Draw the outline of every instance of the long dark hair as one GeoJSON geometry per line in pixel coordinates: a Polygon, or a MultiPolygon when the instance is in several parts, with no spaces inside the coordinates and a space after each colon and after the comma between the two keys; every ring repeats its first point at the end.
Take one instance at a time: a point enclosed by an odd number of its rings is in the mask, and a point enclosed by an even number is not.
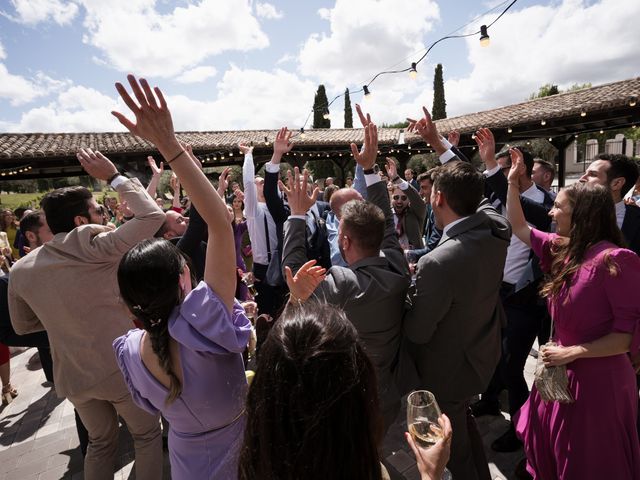
{"type": "Polygon", "coordinates": [[[239,463],[239,476],[240,480],[355,479],[381,479],[380,461],[377,446],[381,437],[381,422],[378,408],[376,379],[374,369],[360,343],[355,329],[342,311],[330,305],[308,302],[299,306],[288,305],[270,332],[260,352],[256,374],[247,399],[248,418],[239,463]]]}
{"type": "Polygon", "coordinates": [[[133,315],[141,321],[150,338],[153,352],[157,355],[160,365],[170,378],[170,387],[166,402],[171,403],[179,396],[182,390],[181,382],[173,370],[170,353],[170,338],[168,330],[168,319],[175,307],[182,303],[183,297],[178,278],[189,261],[182,252],[169,241],[157,237],[139,242],[124,255],[120,262],[117,274],[121,297],[133,315]]]}
{"type": "MultiPolygon", "coordinates": [[[[568,238],[559,237],[551,246],[552,261],[548,277],[541,289],[541,296],[556,296],[570,281],[583,262],[587,250],[598,242],[607,241],[623,248],[625,244],[620,230],[617,225],[615,207],[609,190],[601,185],[586,183],[576,183],[563,190],[572,208],[570,233],[568,238]]],[[[609,259],[609,255],[605,254],[605,262],[611,274],[616,274],[617,266],[609,259]]]]}

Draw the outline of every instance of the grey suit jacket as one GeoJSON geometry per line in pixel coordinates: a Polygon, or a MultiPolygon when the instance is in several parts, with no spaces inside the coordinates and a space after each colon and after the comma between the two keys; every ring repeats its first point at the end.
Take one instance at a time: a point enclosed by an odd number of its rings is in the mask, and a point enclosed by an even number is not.
{"type": "MultiPolygon", "coordinates": [[[[385,182],[379,182],[367,187],[368,200],[381,208],[385,215],[386,222],[385,234],[379,256],[362,259],[348,267],[334,266],[328,270],[326,278],[314,294],[320,299],[344,309],[348,318],[356,328],[368,354],[376,368],[378,376],[380,401],[383,410],[398,401],[399,395],[392,377],[391,371],[396,362],[401,338],[402,320],[407,291],[410,283],[410,276],[407,263],[399,244],[395,230],[385,182]]],[[[283,257],[283,266],[289,266],[295,273],[306,260],[304,241],[305,221],[298,219],[290,219],[285,223],[283,257]]]]}
{"type": "Polygon", "coordinates": [[[504,315],[499,298],[503,270],[511,233],[510,224],[484,199],[476,213],[455,225],[443,236],[438,246],[420,259],[417,266],[416,291],[412,298],[412,308],[405,316],[404,331],[409,340],[415,344],[410,349],[415,360],[422,387],[431,391],[441,400],[461,400],[484,391],[488,384],[501,355],[501,327],[504,315]]]}
{"type": "Polygon", "coordinates": [[[112,232],[107,226],[91,224],[80,226],[67,233],[59,233],[50,241],[19,260],[12,269],[9,287],[9,305],[12,324],[19,335],[46,329],[51,344],[56,392],[60,397],[77,394],[96,385],[119,370],[112,347],[113,340],[135,327],[120,298],[116,275],[119,262],[124,253],[141,240],[153,237],[164,221],[165,216],[136,178],[124,182],[117,187],[118,193],[135,214],[134,218],[112,232]]]}

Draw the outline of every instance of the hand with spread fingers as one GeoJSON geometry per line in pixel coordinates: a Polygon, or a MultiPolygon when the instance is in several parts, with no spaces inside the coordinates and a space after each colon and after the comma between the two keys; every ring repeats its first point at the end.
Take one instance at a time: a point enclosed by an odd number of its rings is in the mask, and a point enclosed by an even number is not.
{"type": "Polygon", "coordinates": [[[152,91],[147,81],[143,78],[138,81],[134,75],[128,75],[127,77],[133,93],[138,103],[134,101],[121,83],[116,83],[116,88],[123,101],[135,116],[135,123],[127,118],[124,114],[115,111],[111,112],[132,134],[142,138],[154,144],[167,159],[178,153],[180,147],[176,138],[171,115],[161,90],[157,87],[152,91]]]}
{"type": "Polygon", "coordinates": [[[450,144],[457,147],[459,143],[460,137],[460,133],[456,130],[452,130],[454,131],[449,132],[447,136],[447,140],[448,140],[450,144]]]}
{"type": "Polygon", "coordinates": [[[148,156],[147,159],[148,164],[151,169],[153,177],[154,176],[161,176],[164,171],[164,162],[162,161],[161,160],[159,168],[153,156],[148,156]]]}
{"type": "Polygon", "coordinates": [[[377,158],[378,152],[378,136],[377,127],[373,122],[369,122],[364,128],[364,135],[365,137],[362,149],[358,151],[356,144],[352,143],[351,148],[353,156],[356,162],[366,170],[372,168],[377,158]]]}
{"type": "Polygon", "coordinates": [[[442,414],[438,420],[443,433],[443,436],[431,448],[425,448],[417,444],[412,436],[407,432],[405,432],[405,438],[415,455],[417,463],[418,469],[421,475],[421,480],[438,480],[442,478],[444,471],[449,460],[452,436],[453,434],[451,424],[449,419],[446,415],[442,414]]]}
{"type": "Polygon", "coordinates": [[[385,158],[386,162],[385,167],[387,174],[387,175],[391,181],[395,180],[398,176],[397,169],[397,165],[394,159],[390,157],[385,158]]]}
{"type": "Polygon", "coordinates": [[[291,268],[285,265],[285,275],[287,284],[291,295],[290,300],[300,302],[306,301],[313,293],[320,284],[325,278],[326,269],[320,266],[315,266],[317,260],[310,260],[301,266],[294,277],[291,268]]]}
{"type": "Polygon", "coordinates": [[[423,107],[424,118],[417,120],[406,118],[410,125],[406,128],[410,132],[416,131],[426,142],[432,146],[439,156],[447,150],[442,142],[441,138],[434,123],[433,122],[430,114],[426,107],[423,107]]]}
{"type": "Polygon", "coordinates": [[[106,181],[108,180],[118,173],[118,170],[112,162],[98,151],[94,152],[88,148],[81,148],[77,153],[77,157],[85,171],[91,176],[98,179],[106,181]]]}
{"type": "Polygon", "coordinates": [[[476,141],[481,159],[484,163],[487,170],[494,168],[497,164],[495,157],[495,140],[493,134],[489,128],[482,128],[475,132],[475,141],[476,141]]]}
{"type": "Polygon", "coordinates": [[[229,185],[229,174],[231,170],[231,167],[226,167],[220,175],[218,182],[218,187],[217,191],[220,196],[224,199],[225,193],[229,185]]]}
{"type": "Polygon", "coordinates": [[[288,172],[288,187],[283,184],[279,181],[280,186],[287,195],[287,197],[292,215],[306,215],[307,211],[314,205],[319,191],[318,187],[315,188],[311,195],[308,194],[307,185],[308,187],[309,172],[305,169],[301,178],[298,167],[295,167],[293,176],[290,169],[288,172]]]}
{"type": "Polygon", "coordinates": [[[270,161],[275,164],[279,164],[281,159],[284,154],[290,152],[294,145],[290,140],[293,133],[283,126],[279,131],[273,144],[273,155],[270,161]]]}

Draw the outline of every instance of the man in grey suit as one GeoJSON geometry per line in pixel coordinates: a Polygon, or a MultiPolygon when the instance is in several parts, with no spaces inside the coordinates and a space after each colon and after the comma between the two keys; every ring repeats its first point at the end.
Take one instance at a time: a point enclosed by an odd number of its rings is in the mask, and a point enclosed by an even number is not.
{"type": "Polygon", "coordinates": [[[443,412],[450,418],[454,432],[449,467],[454,477],[467,480],[490,479],[489,470],[475,422],[469,411],[469,401],[473,395],[483,392],[490,380],[501,354],[501,338],[500,331],[504,318],[499,299],[499,292],[511,231],[509,223],[487,201],[483,201],[484,185],[483,176],[470,163],[456,161],[447,163],[436,174],[430,200],[438,228],[443,229],[443,235],[437,247],[421,258],[417,266],[416,289],[412,299],[412,308],[405,317],[404,331],[409,340],[415,344],[412,349],[420,379],[421,387],[434,393],[443,412]]]}
{"type": "MultiPolygon", "coordinates": [[[[365,129],[365,145],[360,153],[352,143],[352,151],[357,162],[364,168],[367,185],[368,201],[352,200],[342,206],[338,235],[339,248],[348,267],[334,266],[329,269],[325,279],[313,293],[320,299],[343,308],[357,330],[366,350],[377,370],[380,404],[386,428],[392,423],[398,413],[400,396],[392,377],[392,368],[397,360],[401,336],[402,320],[406,296],[410,281],[408,266],[397,238],[385,183],[381,181],[374,167],[377,154],[377,127],[368,120],[365,129]]],[[[306,210],[314,203],[315,193],[310,196],[305,191],[307,176],[306,171],[301,185],[297,169],[295,180],[289,182],[288,196],[291,214],[284,227],[283,267],[288,267],[295,273],[307,260],[304,240],[306,210]]],[[[291,291],[293,298],[300,298],[297,292],[291,291]]]]}

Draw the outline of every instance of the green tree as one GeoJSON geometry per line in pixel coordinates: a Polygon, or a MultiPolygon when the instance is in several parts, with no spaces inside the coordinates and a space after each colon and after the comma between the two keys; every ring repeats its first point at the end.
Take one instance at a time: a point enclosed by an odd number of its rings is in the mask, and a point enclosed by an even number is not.
{"type": "Polygon", "coordinates": [[[345,91],[344,100],[344,128],[353,128],[353,115],[351,103],[350,98],[349,90],[348,87],[345,91]]]}
{"type": "Polygon", "coordinates": [[[545,84],[539,88],[539,91],[530,95],[528,99],[531,100],[538,98],[546,97],[561,93],[557,85],[551,84],[545,84]]]}
{"type": "Polygon", "coordinates": [[[446,110],[446,104],[444,86],[442,64],[437,64],[435,70],[433,86],[434,92],[434,96],[432,110],[431,112],[433,120],[443,119],[447,117],[446,110]]]}
{"type": "Polygon", "coordinates": [[[319,85],[314,101],[314,113],[313,128],[330,128],[331,124],[329,118],[325,119],[324,116],[328,111],[328,100],[325,89],[324,85],[319,85]]]}

